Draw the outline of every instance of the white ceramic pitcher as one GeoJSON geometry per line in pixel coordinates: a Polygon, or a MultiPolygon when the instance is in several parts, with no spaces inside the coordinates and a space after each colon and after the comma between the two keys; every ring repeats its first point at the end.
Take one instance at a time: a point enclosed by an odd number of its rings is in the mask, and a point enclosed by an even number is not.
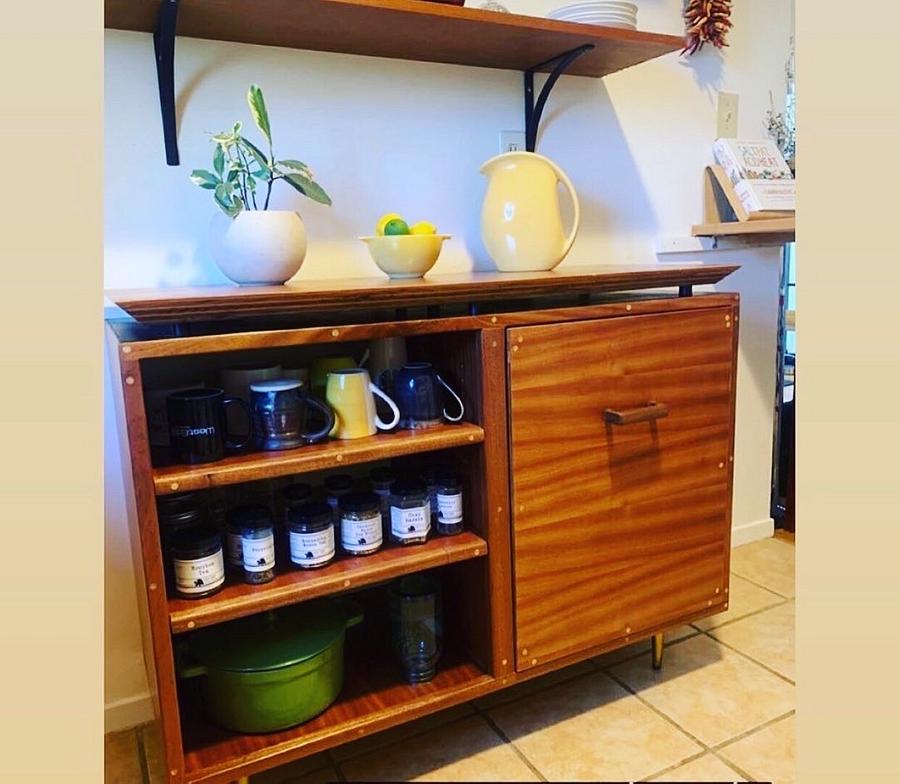
{"type": "Polygon", "coordinates": [[[580,225],[580,206],[574,187],[565,173],[549,158],[530,152],[516,151],[499,155],[485,162],[479,171],[488,177],[487,192],[482,206],[481,223],[483,241],[487,251],[500,271],[509,272],[542,271],[551,270],[563,260],[571,248],[580,225]],[[574,222],[567,237],[563,230],[557,186],[560,181],[566,186],[574,205],[574,222]]]}

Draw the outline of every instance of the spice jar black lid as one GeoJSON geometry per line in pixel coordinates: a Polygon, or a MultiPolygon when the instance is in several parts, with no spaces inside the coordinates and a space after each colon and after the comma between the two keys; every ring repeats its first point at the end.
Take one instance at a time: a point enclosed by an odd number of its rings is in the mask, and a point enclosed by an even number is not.
{"type": "Polygon", "coordinates": [[[371,470],[370,475],[370,480],[374,483],[380,483],[378,484],[393,482],[397,479],[397,473],[392,469],[388,467],[376,467],[371,470]]]}
{"type": "Polygon", "coordinates": [[[157,512],[160,523],[167,525],[182,525],[200,520],[204,504],[199,493],[195,492],[187,492],[158,497],[157,502],[157,512]]]}
{"type": "Polygon", "coordinates": [[[228,518],[230,524],[252,528],[269,527],[273,525],[273,522],[269,508],[263,504],[255,503],[242,504],[233,508],[229,511],[228,518]]]}
{"type": "Polygon", "coordinates": [[[282,496],[285,501],[291,504],[297,504],[306,502],[312,497],[312,489],[310,485],[306,483],[297,482],[287,485],[282,491],[282,496]]]}
{"type": "Polygon", "coordinates": [[[414,479],[407,478],[398,480],[392,484],[390,490],[392,495],[401,496],[407,496],[411,495],[418,496],[423,496],[427,494],[427,488],[424,482],[414,479]]]}
{"type": "Polygon", "coordinates": [[[221,538],[219,534],[213,527],[206,525],[198,525],[183,530],[174,535],[171,544],[171,551],[174,557],[181,555],[190,557],[198,552],[206,551],[221,547],[221,538]]]}
{"type": "Polygon", "coordinates": [[[339,499],[339,507],[342,512],[357,512],[380,511],[380,498],[375,493],[366,491],[346,494],[339,499]]]}
{"type": "Polygon", "coordinates": [[[304,529],[308,528],[317,530],[333,524],[333,513],[331,508],[328,504],[323,502],[310,501],[290,508],[287,513],[287,521],[289,525],[304,529]]]}
{"type": "Polygon", "coordinates": [[[339,474],[326,477],[323,483],[326,490],[330,492],[345,492],[351,490],[353,485],[353,477],[347,474],[339,474]]]}

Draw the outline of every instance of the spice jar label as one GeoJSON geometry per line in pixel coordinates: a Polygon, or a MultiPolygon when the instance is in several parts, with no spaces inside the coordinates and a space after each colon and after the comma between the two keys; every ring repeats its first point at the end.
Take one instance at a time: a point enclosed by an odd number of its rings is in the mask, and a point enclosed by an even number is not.
{"type": "Polygon", "coordinates": [[[243,551],[242,536],[238,533],[234,533],[228,532],[227,537],[228,561],[232,566],[243,567],[243,551]]]}
{"type": "Polygon", "coordinates": [[[273,568],[275,559],[274,536],[270,534],[260,538],[242,537],[242,544],[243,566],[247,572],[260,572],[267,571],[273,568]]]}
{"type": "Polygon", "coordinates": [[[438,493],[437,498],[438,519],[442,521],[455,522],[462,520],[463,515],[462,494],[460,493],[446,495],[438,493]]]}
{"type": "Polygon", "coordinates": [[[293,563],[303,566],[316,566],[327,562],[333,558],[335,553],[334,528],[330,526],[324,530],[316,532],[302,533],[290,531],[290,558],[293,563]]]}
{"type": "Polygon", "coordinates": [[[179,593],[187,595],[204,593],[216,588],[224,583],[225,578],[224,563],[221,548],[211,555],[189,560],[173,559],[175,586],[179,593]]]}
{"type": "Polygon", "coordinates": [[[341,545],[349,553],[367,552],[382,545],[382,523],[380,513],[377,512],[367,517],[352,518],[343,517],[341,521],[341,545]]]}
{"type": "Polygon", "coordinates": [[[401,540],[421,537],[429,532],[431,520],[428,504],[422,506],[409,508],[391,507],[391,532],[393,536],[401,540]]]}

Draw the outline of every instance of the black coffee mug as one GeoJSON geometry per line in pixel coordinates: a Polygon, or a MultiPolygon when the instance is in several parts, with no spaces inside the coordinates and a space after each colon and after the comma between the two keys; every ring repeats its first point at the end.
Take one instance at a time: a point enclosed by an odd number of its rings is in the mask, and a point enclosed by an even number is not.
{"type": "Polygon", "coordinates": [[[274,379],[251,383],[251,406],[257,446],[264,450],[290,449],[325,439],[335,424],[334,412],[326,403],[308,393],[302,381],[295,379],[274,379]],[[324,426],[316,430],[307,431],[308,412],[310,408],[319,410],[325,419],[324,426]]]}
{"type": "Polygon", "coordinates": [[[245,401],[239,398],[226,398],[223,389],[208,388],[183,390],[167,396],[166,404],[171,444],[176,460],[181,463],[198,464],[221,460],[225,454],[225,448],[239,449],[247,445],[253,437],[253,425],[249,407],[245,401]],[[238,404],[250,420],[250,434],[241,440],[231,441],[227,428],[225,412],[227,405],[238,404]]]}
{"type": "Polygon", "coordinates": [[[394,377],[394,395],[401,414],[399,427],[406,429],[417,429],[431,427],[440,423],[444,420],[451,422],[461,422],[465,412],[464,405],[458,394],[453,390],[429,362],[414,362],[405,364],[402,368],[396,371],[394,377]],[[459,410],[459,414],[449,414],[444,404],[444,396],[445,390],[455,401],[456,406],[459,410]]]}

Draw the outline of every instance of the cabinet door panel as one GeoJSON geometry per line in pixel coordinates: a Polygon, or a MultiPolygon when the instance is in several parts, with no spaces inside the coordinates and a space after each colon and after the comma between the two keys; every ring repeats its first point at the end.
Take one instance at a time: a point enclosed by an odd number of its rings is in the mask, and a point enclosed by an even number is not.
{"type": "Polygon", "coordinates": [[[513,487],[517,668],[523,669],[620,638],[637,638],[642,632],[724,602],[730,537],[730,492],[735,344],[730,308],[509,329],[510,416],[513,487]],[[651,401],[666,406],[669,412],[660,418],[624,424],[605,422],[604,410],[647,413],[651,401]]]}

